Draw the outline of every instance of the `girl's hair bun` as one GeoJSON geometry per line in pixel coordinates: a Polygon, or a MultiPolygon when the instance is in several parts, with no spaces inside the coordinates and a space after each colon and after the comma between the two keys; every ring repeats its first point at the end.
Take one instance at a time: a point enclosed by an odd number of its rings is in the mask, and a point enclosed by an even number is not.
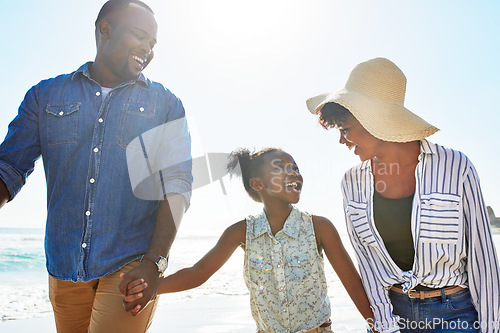
{"type": "Polygon", "coordinates": [[[246,191],[254,201],[261,202],[261,200],[257,192],[249,184],[250,179],[261,175],[261,167],[264,161],[263,156],[270,152],[281,151],[281,149],[275,148],[266,148],[256,152],[252,152],[247,148],[240,148],[230,153],[226,167],[227,170],[231,177],[235,176],[241,176],[246,191]]]}

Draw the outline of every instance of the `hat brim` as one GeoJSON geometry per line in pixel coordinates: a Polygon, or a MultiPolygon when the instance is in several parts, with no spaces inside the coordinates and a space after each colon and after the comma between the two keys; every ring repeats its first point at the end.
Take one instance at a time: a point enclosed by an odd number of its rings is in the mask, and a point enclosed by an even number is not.
{"type": "Polygon", "coordinates": [[[306,101],[307,107],[311,113],[318,114],[324,105],[331,102],[339,104],[346,108],[361,124],[369,133],[380,140],[392,142],[408,142],[417,140],[421,140],[437,132],[439,129],[430,124],[401,105],[384,101],[378,98],[357,92],[351,91],[345,89],[335,92],[322,94],[311,98],[306,101]]]}

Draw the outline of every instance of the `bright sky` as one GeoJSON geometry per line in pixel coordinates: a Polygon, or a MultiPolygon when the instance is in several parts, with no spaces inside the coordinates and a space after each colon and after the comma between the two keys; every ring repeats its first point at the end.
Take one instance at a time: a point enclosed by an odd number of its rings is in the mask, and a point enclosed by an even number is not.
{"type": "MultiPolygon", "coordinates": [[[[195,157],[207,152],[228,152],[239,147],[280,147],[292,154],[301,168],[305,181],[300,207],[316,214],[326,216],[342,229],[344,223],[339,183],[344,172],[360,160],[337,142],[337,131],[323,131],[305,107],[305,100],[317,94],[342,88],[352,68],[360,62],[379,56],[388,57],[402,69],[408,79],[406,107],[442,130],[429,140],[463,151],[473,162],[480,175],[485,201],[500,213],[500,181],[495,166],[500,165],[500,109],[497,98],[500,91],[500,43],[498,39],[500,10],[499,1],[410,1],[256,0],[251,1],[229,0],[148,0],[156,14],[159,30],[155,58],[145,72],[146,76],[165,85],[182,100],[191,123],[195,157]]],[[[40,80],[73,71],[95,57],[94,21],[104,1],[33,0],[17,0],[3,3],[0,18],[3,49],[0,65],[4,78],[0,83],[4,108],[0,115],[0,136],[4,137],[9,122],[14,117],[26,91],[40,80]]],[[[181,228],[181,232],[219,234],[222,228],[260,209],[242,194],[242,185],[233,181],[229,196],[223,198],[219,184],[214,184],[195,191],[191,207],[181,228]]],[[[44,227],[46,195],[42,163],[38,162],[37,168],[20,194],[0,211],[0,227],[44,227]]]]}

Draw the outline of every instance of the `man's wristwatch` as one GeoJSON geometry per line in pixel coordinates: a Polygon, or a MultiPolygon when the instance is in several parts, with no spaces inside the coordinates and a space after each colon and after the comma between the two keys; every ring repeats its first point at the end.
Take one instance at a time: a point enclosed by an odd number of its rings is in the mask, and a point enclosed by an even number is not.
{"type": "Polygon", "coordinates": [[[162,277],[168,266],[168,256],[167,258],[159,255],[156,255],[152,253],[147,253],[142,256],[141,261],[142,262],[143,260],[147,260],[151,261],[156,264],[160,277],[162,277]]]}

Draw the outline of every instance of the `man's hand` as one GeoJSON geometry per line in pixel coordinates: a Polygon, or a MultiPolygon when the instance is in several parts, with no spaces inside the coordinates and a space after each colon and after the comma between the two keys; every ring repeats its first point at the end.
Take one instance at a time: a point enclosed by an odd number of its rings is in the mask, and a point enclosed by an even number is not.
{"type": "Polygon", "coordinates": [[[134,316],[144,309],[147,305],[157,297],[158,286],[159,282],[159,275],[156,264],[148,260],[143,260],[141,264],[122,276],[122,280],[118,287],[122,295],[128,295],[128,289],[129,283],[135,280],[142,279],[147,286],[142,292],[142,297],[133,302],[129,302],[123,301],[124,307],[126,311],[131,313],[134,316]]]}

